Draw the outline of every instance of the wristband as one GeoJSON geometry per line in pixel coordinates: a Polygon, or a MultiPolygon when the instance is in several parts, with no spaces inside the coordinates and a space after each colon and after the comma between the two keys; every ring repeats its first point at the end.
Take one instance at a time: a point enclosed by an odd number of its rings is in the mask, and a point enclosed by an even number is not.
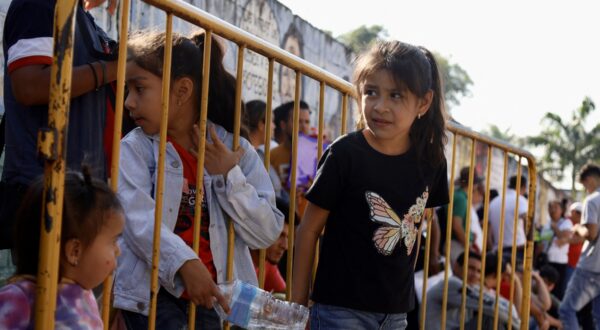
{"type": "Polygon", "coordinates": [[[87,64],[90,68],[92,72],[93,73],[95,86],[95,90],[98,90],[99,86],[98,85],[98,79],[96,71],[93,65],[93,64],[88,62],[87,64]]]}
{"type": "Polygon", "coordinates": [[[101,84],[97,89],[100,87],[104,86],[106,83],[106,63],[104,61],[100,60],[99,62],[101,66],[102,72],[102,82],[101,84]]]}

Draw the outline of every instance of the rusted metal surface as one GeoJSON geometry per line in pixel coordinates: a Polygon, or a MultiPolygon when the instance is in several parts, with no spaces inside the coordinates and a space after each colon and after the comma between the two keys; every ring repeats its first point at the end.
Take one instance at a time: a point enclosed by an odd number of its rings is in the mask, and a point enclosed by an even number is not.
{"type": "Polygon", "coordinates": [[[66,163],[66,149],[68,118],[70,103],[74,34],[77,0],[64,0],[56,3],[54,18],[54,40],[53,61],[51,69],[48,128],[43,129],[39,134],[38,147],[44,157],[44,188],[42,212],[42,225],[40,237],[40,246],[35,305],[35,329],[54,329],[60,250],[60,235],[62,224],[62,211],[64,192],[64,183],[66,163]]]}

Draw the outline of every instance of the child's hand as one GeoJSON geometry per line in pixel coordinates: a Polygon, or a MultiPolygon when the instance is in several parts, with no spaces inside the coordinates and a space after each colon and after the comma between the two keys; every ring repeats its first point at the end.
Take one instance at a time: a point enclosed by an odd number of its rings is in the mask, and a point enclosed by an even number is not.
{"type": "MultiPolygon", "coordinates": [[[[209,173],[213,175],[217,175],[219,174],[225,176],[234,166],[238,164],[245,151],[244,149],[240,147],[235,151],[230,150],[227,146],[220,141],[218,137],[214,126],[210,124],[209,133],[213,143],[206,142],[205,147],[205,159],[204,166],[209,173]]],[[[190,150],[191,153],[197,156],[197,147],[199,143],[200,135],[200,130],[198,126],[194,124],[193,142],[195,146],[194,150],[190,150]]]]}
{"type": "Polygon", "coordinates": [[[214,282],[210,273],[205,266],[199,259],[186,261],[178,271],[182,278],[187,293],[193,303],[208,309],[212,309],[214,300],[216,299],[226,313],[231,312],[226,300],[214,282]]]}

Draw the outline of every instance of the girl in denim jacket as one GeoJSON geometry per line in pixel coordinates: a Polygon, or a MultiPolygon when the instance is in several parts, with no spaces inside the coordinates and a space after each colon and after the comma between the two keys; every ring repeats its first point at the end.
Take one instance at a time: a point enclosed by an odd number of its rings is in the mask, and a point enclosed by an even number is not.
{"type": "MultiPolygon", "coordinates": [[[[200,242],[199,256],[192,250],[196,189],[196,151],[201,136],[195,123],[199,122],[203,58],[204,32],[200,32],[189,38],[174,33],[173,40],[163,204],[160,249],[158,306],[156,329],[180,329],[187,324],[188,305],[190,301],[197,305],[196,328],[220,328],[220,320],[212,307],[215,300],[228,309],[216,284],[225,281],[227,246],[227,227],[226,216],[233,220],[235,232],[233,272],[235,278],[257,285],[257,279],[248,248],[257,249],[268,247],[278,238],[283,226],[283,216],[276,208],[273,188],[260,159],[248,141],[241,138],[239,149],[232,151],[235,98],[235,78],[226,71],[222,64],[223,52],[217,42],[212,43],[208,100],[208,135],[206,139],[204,172],[202,188],[200,242]]],[[[118,193],[127,215],[122,244],[122,254],[115,277],[114,306],[121,310],[128,329],[146,329],[148,322],[152,249],[159,141],[163,58],[165,33],[145,32],[134,35],[129,41],[126,80],[128,91],[125,106],[138,127],[122,139],[118,193]]]]}

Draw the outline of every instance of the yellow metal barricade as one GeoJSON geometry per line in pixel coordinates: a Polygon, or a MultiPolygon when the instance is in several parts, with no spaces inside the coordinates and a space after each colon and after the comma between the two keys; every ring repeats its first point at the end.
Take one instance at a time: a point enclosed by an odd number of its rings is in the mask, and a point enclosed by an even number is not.
{"type": "MultiPolygon", "coordinates": [[[[527,214],[524,222],[526,241],[524,248],[523,289],[522,304],[514,304],[517,309],[521,323],[519,328],[527,330],[528,326],[531,289],[531,276],[533,256],[533,220],[535,208],[536,176],[535,158],[528,152],[510,145],[490,138],[453,123],[448,123],[448,129],[452,136],[452,145],[449,157],[450,170],[449,181],[450,185],[449,189],[450,201],[447,208],[447,218],[438,221],[446,221],[445,244],[444,292],[442,300],[440,329],[445,329],[447,322],[448,288],[451,260],[451,246],[453,211],[453,201],[455,193],[454,185],[458,159],[457,146],[458,140],[462,139],[470,145],[469,175],[467,193],[467,208],[471,206],[474,182],[476,143],[484,144],[487,149],[487,159],[484,201],[483,236],[477,317],[478,329],[483,329],[482,325],[484,297],[484,274],[485,270],[489,228],[489,216],[487,211],[490,203],[490,192],[492,157],[493,148],[503,151],[503,160],[502,193],[496,198],[501,198],[501,210],[497,251],[497,260],[496,275],[498,279],[496,285],[493,323],[495,330],[498,326],[499,316],[500,286],[500,278],[503,255],[504,228],[506,199],[506,184],[508,180],[509,155],[516,158],[516,188],[521,186],[522,158],[526,159],[529,181],[527,214]]],[[[513,222],[513,233],[510,265],[512,269],[510,284],[510,296],[508,309],[512,312],[515,275],[517,250],[516,245],[516,240],[518,220],[519,199],[517,197],[513,222]]],[[[462,267],[462,283],[466,283],[470,248],[469,235],[471,227],[471,212],[467,209],[465,224],[465,232],[464,259],[462,267]]],[[[426,307],[427,303],[426,288],[426,279],[428,275],[428,264],[424,269],[424,287],[422,293],[422,304],[420,312],[420,329],[428,329],[427,322],[426,307]]],[[[464,329],[466,317],[467,286],[463,284],[462,291],[459,323],[461,329],[464,329]]],[[[512,326],[512,315],[509,311],[508,319],[508,328],[512,326]]],[[[429,241],[426,247],[426,255],[431,254],[429,241]]]]}
{"type": "MultiPolygon", "coordinates": [[[[296,174],[300,104],[300,81],[304,75],[320,83],[318,127],[318,158],[323,153],[325,91],[327,87],[337,90],[342,95],[341,118],[341,134],[347,133],[349,98],[356,98],[354,86],[342,79],[218,18],[181,0],[146,0],[143,1],[164,11],[166,15],[166,41],[164,57],[163,77],[170,77],[173,15],[205,30],[203,78],[199,127],[201,136],[206,136],[210,59],[213,34],[235,43],[237,47],[236,115],[234,122],[234,150],[239,146],[242,97],[242,74],[245,51],[252,51],[269,60],[266,105],[266,141],[271,139],[273,80],[275,62],[295,70],[296,75],[291,164],[291,180],[289,217],[292,224],[296,211],[296,174]]],[[[45,191],[57,191],[51,196],[45,193],[44,218],[51,221],[51,225],[42,229],[36,310],[36,329],[52,328],[55,310],[58,269],[59,243],[64,179],[66,130],[70,95],[73,39],[76,0],[57,2],[55,25],[55,55],[52,70],[49,130],[40,133],[40,149],[46,157],[45,178],[45,191]]],[[[535,160],[529,153],[471,131],[450,122],[448,128],[453,137],[450,159],[450,201],[447,220],[446,238],[446,263],[444,273],[444,292],[448,291],[451,227],[454,190],[453,184],[457,165],[456,147],[459,139],[466,139],[471,145],[468,202],[470,206],[474,181],[475,147],[477,142],[487,145],[486,190],[484,200],[485,208],[489,205],[492,148],[502,150],[504,157],[504,175],[501,182],[506,182],[509,156],[518,157],[517,176],[521,174],[521,158],[527,159],[530,197],[525,225],[526,239],[523,284],[523,307],[520,312],[522,330],[528,326],[533,248],[533,224],[536,178],[535,160]]],[[[170,80],[163,78],[159,157],[157,174],[153,256],[152,260],[151,297],[149,328],[154,330],[157,305],[160,234],[164,185],[164,172],[170,80]]],[[[125,67],[127,55],[127,35],[129,23],[130,0],[121,0],[121,23],[117,86],[117,99],[111,170],[111,187],[116,190],[118,179],[119,145],[123,108],[125,67]]],[[[426,329],[426,288],[429,266],[433,213],[431,209],[426,214],[428,224],[421,312],[421,329],[426,329]]],[[[293,246],[295,231],[293,225],[289,226],[286,298],[291,299],[293,246]]],[[[488,217],[486,213],[483,220],[484,236],[478,320],[480,329],[483,304],[483,284],[488,227],[488,217]]],[[[226,279],[233,280],[233,255],[234,237],[233,222],[229,221],[226,279]]],[[[109,327],[110,291],[113,282],[107,278],[104,287],[102,312],[105,328],[109,327]]],[[[201,203],[196,203],[195,208],[193,249],[198,252],[201,215],[201,203]]],[[[205,140],[201,139],[198,148],[197,185],[202,186],[204,167],[204,154],[205,140]]],[[[265,252],[261,251],[259,261],[259,285],[264,286],[265,252]]],[[[501,223],[497,266],[499,275],[502,256],[503,224],[501,223]]],[[[463,326],[466,306],[466,287],[463,286],[460,319],[463,326]]],[[[468,240],[465,244],[465,258],[463,266],[463,283],[466,279],[469,254],[468,240]]],[[[445,294],[442,305],[441,326],[445,328],[447,299],[445,294]]],[[[264,165],[268,169],[270,165],[270,144],[266,143],[264,165]]],[[[194,329],[195,307],[190,303],[189,328],[194,329]]],[[[498,283],[496,298],[494,325],[498,323],[498,283]]],[[[516,269],[516,250],[512,249],[511,268],[516,269]]],[[[471,219],[469,211],[466,218],[466,233],[471,229],[471,219]]],[[[202,200],[203,189],[196,189],[196,201],[202,200]]],[[[504,209],[506,188],[501,196],[504,209]]]]}
{"type": "Polygon", "coordinates": [[[54,319],[58,279],[58,272],[60,249],[60,237],[62,222],[62,209],[64,193],[64,184],[66,161],[66,145],[71,84],[75,18],[77,0],[60,1],[55,10],[55,22],[54,35],[55,45],[53,63],[51,70],[48,129],[39,132],[38,141],[39,152],[45,157],[44,176],[44,188],[41,224],[39,264],[36,291],[35,314],[35,329],[54,329],[54,319]]]}

